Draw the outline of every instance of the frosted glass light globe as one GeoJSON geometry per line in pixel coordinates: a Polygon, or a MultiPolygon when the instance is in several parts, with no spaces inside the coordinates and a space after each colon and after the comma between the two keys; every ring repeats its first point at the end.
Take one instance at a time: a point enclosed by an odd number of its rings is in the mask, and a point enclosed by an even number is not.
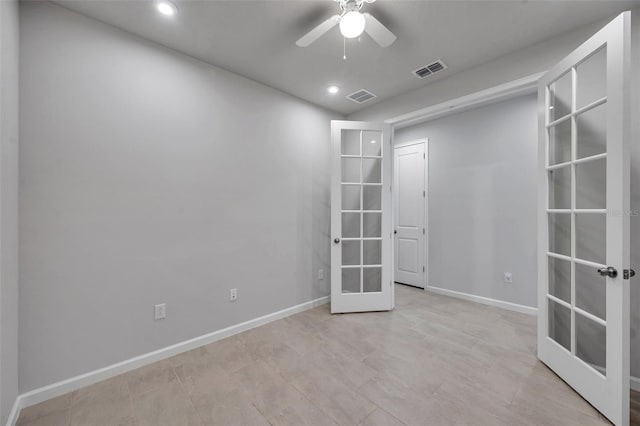
{"type": "Polygon", "coordinates": [[[360,36],[363,32],[365,28],[365,16],[358,11],[350,11],[343,16],[340,21],[339,25],[340,31],[343,36],[347,38],[354,38],[360,36]]]}
{"type": "Polygon", "coordinates": [[[163,15],[168,16],[172,16],[176,15],[177,12],[177,8],[174,4],[169,1],[165,0],[160,0],[155,3],[158,12],[159,12],[163,15]]]}

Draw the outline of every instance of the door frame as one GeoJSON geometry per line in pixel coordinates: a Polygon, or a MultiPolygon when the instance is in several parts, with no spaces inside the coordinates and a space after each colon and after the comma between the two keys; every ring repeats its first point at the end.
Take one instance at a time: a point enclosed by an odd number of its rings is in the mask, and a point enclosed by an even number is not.
{"type": "MultiPolygon", "coordinates": [[[[392,188],[395,188],[395,169],[396,149],[399,148],[422,144],[424,147],[425,156],[424,163],[424,186],[425,190],[424,203],[424,224],[425,230],[424,247],[424,262],[425,272],[422,279],[423,290],[428,290],[429,254],[429,237],[430,229],[428,221],[429,189],[428,183],[429,169],[429,138],[421,138],[397,144],[394,144],[394,134],[395,127],[392,127],[391,133],[392,155],[392,167],[391,174],[392,188]]],[[[392,191],[391,200],[392,212],[392,216],[394,231],[396,225],[395,220],[396,192],[392,191]]],[[[392,262],[395,281],[395,259],[396,237],[394,236],[393,241],[394,255],[392,262]]],[[[393,281],[394,285],[397,282],[393,281]]]]}
{"type": "MultiPolygon", "coordinates": [[[[411,126],[446,116],[498,102],[530,94],[537,94],[538,81],[548,70],[544,70],[521,78],[455,98],[389,118],[382,122],[390,125],[390,136],[393,149],[392,168],[392,180],[395,174],[395,148],[425,140],[425,150],[428,158],[428,138],[418,139],[406,143],[394,144],[396,130],[411,126]]],[[[425,186],[427,192],[425,210],[425,222],[427,226],[425,242],[425,266],[427,270],[424,281],[424,291],[431,290],[428,284],[428,274],[429,270],[428,255],[429,230],[428,221],[428,204],[429,192],[427,179],[425,186]]],[[[395,203],[395,194],[392,190],[392,208],[395,203]]],[[[484,303],[483,298],[477,298],[473,301],[484,303]]],[[[393,271],[395,271],[395,252],[393,260],[393,271]]],[[[393,222],[395,226],[395,217],[392,217],[393,222]]],[[[426,176],[428,177],[428,163],[426,176]]],[[[395,241],[393,247],[395,248],[395,241]]]]}

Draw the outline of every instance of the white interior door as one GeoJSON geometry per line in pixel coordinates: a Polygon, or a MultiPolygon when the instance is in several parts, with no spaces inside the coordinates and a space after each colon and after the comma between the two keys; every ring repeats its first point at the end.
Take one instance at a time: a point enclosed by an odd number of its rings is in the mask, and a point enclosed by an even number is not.
{"type": "Polygon", "coordinates": [[[427,159],[425,141],[398,147],[394,149],[394,218],[395,224],[394,228],[395,240],[394,261],[395,281],[401,283],[424,288],[426,283],[426,221],[425,215],[426,193],[426,169],[427,159]]]}
{"type": "Polygon", "coordinates": [[[331,232],[331,313],[391,310],[393,306],[393,294],[391,262],[393,248],[391,242],[391,163],[391,151],[389,126],[381,123],[342,121],[331,121],[332,149],[331,232]]]}
{"type": "Polygon", "coordinates": [[[539,162],[540,196],[538,276],[539,282],[538,357],[616,425],[629,424],[629,280],[629,158],[629,99],[630,16],[628,12],[619,16],[550,70],[539,82],[539,133],[540,141],[539,162]]]}

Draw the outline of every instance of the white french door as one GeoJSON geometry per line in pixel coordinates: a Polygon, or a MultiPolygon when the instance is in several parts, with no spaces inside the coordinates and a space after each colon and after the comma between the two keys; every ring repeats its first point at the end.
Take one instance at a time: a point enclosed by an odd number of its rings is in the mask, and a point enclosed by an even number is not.
{"type": "Polygon", "coordinates": [[[332,150],[331,225],[331,313],[338,313],[389,310],[393,308],[393,293],[391,263],[392,254],[391,235],[391,165],[390,126],[380,123],[345,121],[331,121],[332,150]]]}
{"type": "Polygon", "coordinates": [[[394,197],[393,201],[395,246],[394,278],[396,282],[424,288],[426,280],[426,218],[425,214],[426,200],[426,153],[425,142],[419,142],[396,147],[394,151],[394,197]]]}
{"type": "Polygon", "coordinates": [[[629,169],[629,143],[630,121],[629,106],[630,15],[627,11],[619,16],[552,68],[541,80],[539,86],[539,240],[538,357],[603,414],[616,425],[629,425],[629,361],[630,356],[629,291],[630,262],[629,227],[630,186],[629,169]]]}

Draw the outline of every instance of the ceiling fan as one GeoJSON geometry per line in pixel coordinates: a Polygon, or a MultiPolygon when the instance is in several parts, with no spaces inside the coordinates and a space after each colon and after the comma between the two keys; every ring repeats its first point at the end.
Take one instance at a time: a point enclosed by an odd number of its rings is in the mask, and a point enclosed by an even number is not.
{"type": "Polygon", "coordinates": [[[396,36],[374,17],[368,13],[362,13],[360,11],[365,3],[372,3],[376,0],[333,0],[338,3],[343,13],[329,18],[310,31],[296,42],[297,46],[302,47],[306,47],[321,37],[335,26],[338,25],[342,34],[345,38],[355,38],[366,32],[377,43],[382,47],[388,47],[396,40],[396,36]]]}

